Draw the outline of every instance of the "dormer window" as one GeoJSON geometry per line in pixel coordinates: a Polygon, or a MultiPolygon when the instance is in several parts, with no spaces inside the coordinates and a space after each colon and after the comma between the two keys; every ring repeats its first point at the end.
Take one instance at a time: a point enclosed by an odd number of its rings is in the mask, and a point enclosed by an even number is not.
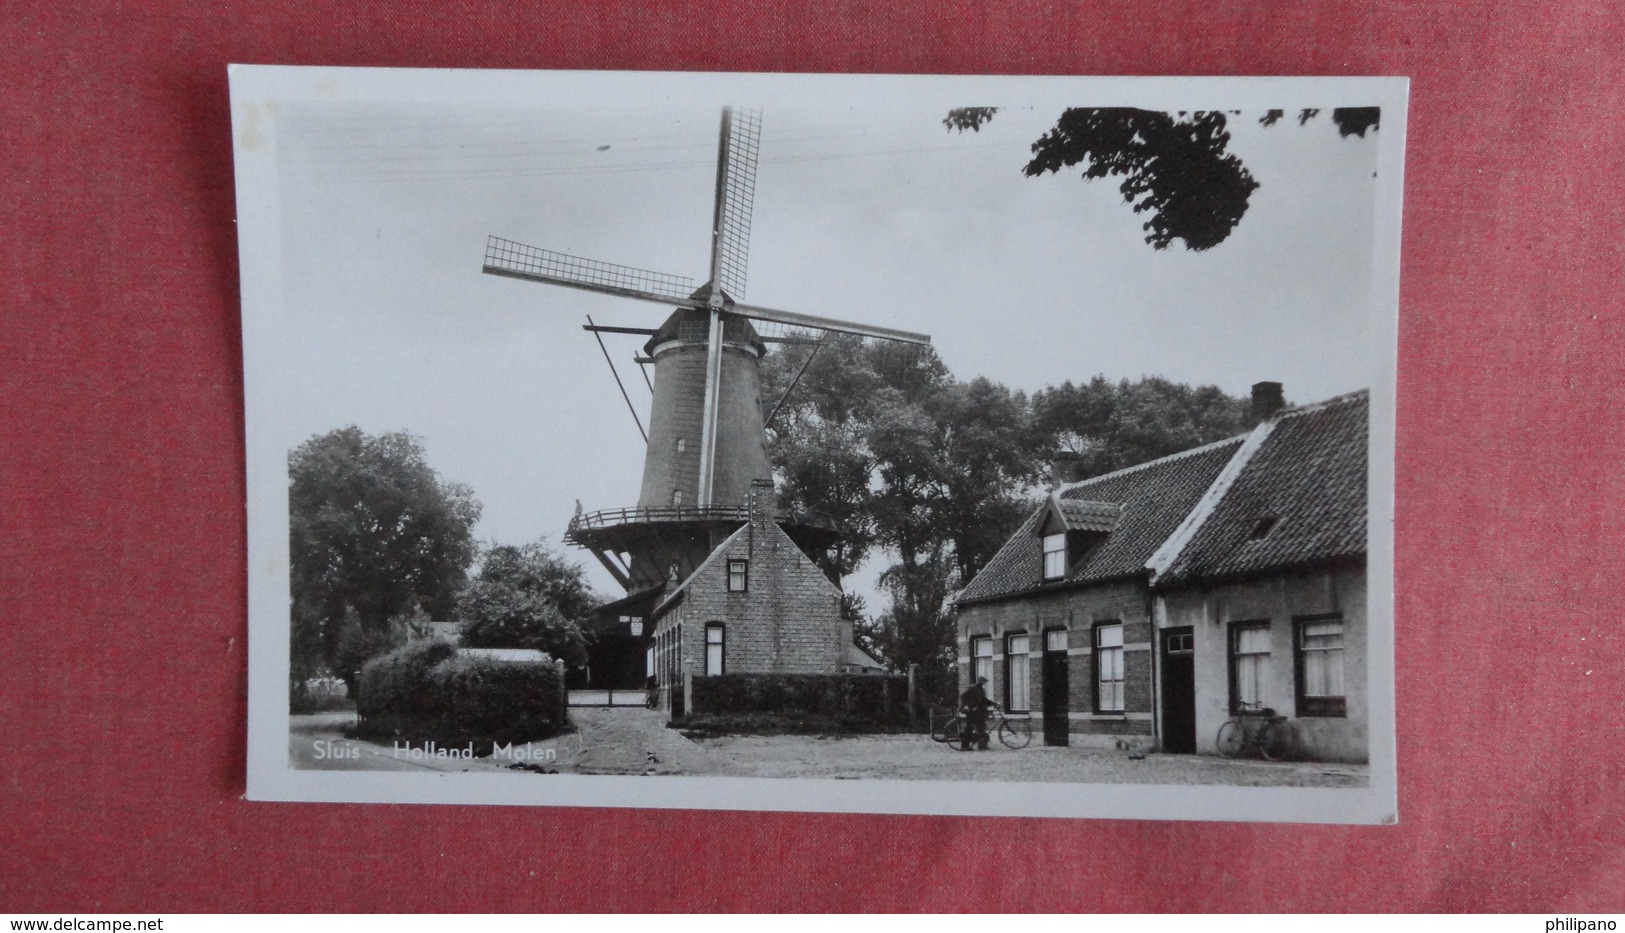
{"type": "Polygon", "coordinates": [[[1116,503],[1088,500],[1062,499],[1052,494],[1045,514],[1037,529],[1037,535],[1042,539],[1042,581],[1049,582],[1064,580],[1070,571],[1109,536],[1121,515],[1121,506],[1116,503]]]}
{"type": "Polygon", "coordinates": [[[1062,532],[1043,536],[1043,580],[1059,580],[1065,576],[1067,565],[1067,533],[1062,532]]]}

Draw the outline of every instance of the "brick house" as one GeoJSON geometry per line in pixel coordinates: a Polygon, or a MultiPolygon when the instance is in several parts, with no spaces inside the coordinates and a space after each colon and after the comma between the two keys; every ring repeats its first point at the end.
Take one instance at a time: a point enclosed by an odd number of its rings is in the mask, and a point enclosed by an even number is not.
{"type": "Polygon", "coordinates": [[[1302,750],[1315,758],[1366,760],[1365,605],[1367,392],[1359,392],[1273,415],[1250,433],[1060,488],[1037,509],[961,593],[958,602],[959,682],[987,675],[996,700],[1043,721],[1045,742],[1110,747],[1128,740],[1169,752],[1213,752],[1216,731],[1242,702],[1262,702],[1293,718],[1302,750]]]}
{"type": "Polygon", "coordinates": [[[1151,675],[1153,612],[1147,563],[1165,541],[1179,528],[1241,445],[1240,439],[1231,439],[1063,487],[1036,510],[960,594],[958,605],[959,678],[963,689],[977,675],[988,677],[991,697],[1013,712],[1028,711],[1043,722],[1046,743],[1110,746],[1131,736],[1149,742],[1155,734],[1151,675]]]}
{"type": "Polygon", "coordinates": [[[721,542],[690,575],[673,585],[656,604],[650,616],[653,630],[648,659],[650,672],[673,714],[680,716],[687,707],[683,697],[684,675],[703,676],[732,672],[767,673],[837,673],[864,668],[875,663],[853,646],[853,623],[841,615],[841,591],[785,531],[773,513],[771,483],[763,482],[757,495],[753,495],[749,520],[721,542]]]}

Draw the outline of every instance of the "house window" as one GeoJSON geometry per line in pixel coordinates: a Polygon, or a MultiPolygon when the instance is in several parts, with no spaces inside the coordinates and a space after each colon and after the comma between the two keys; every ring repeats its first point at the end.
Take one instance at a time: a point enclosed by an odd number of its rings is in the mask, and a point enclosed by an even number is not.
{"type": "Polygon", "coordinates": [[[971,674],[973,682],[976,678],[986,678],[991,684],[993,671],[993,641],[991,637],[984,636],[971,639],[973,666],[971,674]]]}
{"type": "Polygon", "coordinates": [[[1007,710],[1023,712],[1030,710],[1029,695],[1029,674],[1028,653],[1029,639],[1026,634],[1011,634],[1006,637],[1006,690],[1005,705],[1007,710]]]}
{"type": "Polygon", "coordinates": [[[686,449],[686,442],[684,438],[678,438],[676,441],[676,453],[684,453],[686,449]]]}
{"type": "Polygon", "coordinates": [[[1065,652],[1068,647],[1067,629],[1055,629],[1045,633],[1045,650],[1053,652],[1065,652]]]}
{"type": "Polygon", "coordinates": [[[1054,580],[1063,578],[1066,572],[1067,558],[1067,535],[1063,532],[1043,536],[1043,580],[1054,580]]]}
{"type": "Polygon", "coordinates": [[[672,504],[677,507],[681,507],[683,503],[683,492],[680,490],[674,490],[672,494],[672,504]]]}
{"type": "Polygon", "coordinates": [[[1094,627],[1094,663],[1097,688],[1096,695],[1096,713],[1119,713],[1124,711],[1123,634],[1122,623],[1102,623],[1094,627]]]}
{"type": "Polygon", "coordinates": [[[1296,711],[1299,716],[1343,717],[1346,713],[1344,677],[1344,626],[1341,616],[1321,616],[1296,619],[1296,666],[1297,676],[1296,711]]]}
{"type": "Polygon", "coordinates": [[[722,623],[707,623],[705,630],[705,676],[715,676],[724,673],[724,627],[722,623]]]}
{"type": "Polygon", "coordinates": [[[1269,622],[1242,622],[1232,624],[1230,643],[1230,672],[1231,714],[1239,713],[1242,704],[1262,706],[1269,691],[1269,622]]]}
{"type": "Polygon", "coordinates": [[[748,559],[728,560],[728,592],[746,592],[748,588],[748,559]]]}

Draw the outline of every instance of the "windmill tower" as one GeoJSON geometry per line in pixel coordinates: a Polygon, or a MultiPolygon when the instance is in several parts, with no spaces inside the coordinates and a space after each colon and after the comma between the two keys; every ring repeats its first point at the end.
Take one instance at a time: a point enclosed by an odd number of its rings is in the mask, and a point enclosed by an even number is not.
{"type": "MultiPolygon", "coordinates": [[[[930,342],[927,335],[743,303],[760,132],[760,114],[727,108],[722,112],[708,277],[698,288],[691,279],[539,249],[495,236],[487,238],[484,273],[601,293],[675,308],[658,328],[587,326],[590,331],[647,335],[642,362],[653,363],[652,401],[642,484],[637,505],[575,515],[564,539],[590,551],[629,593],[611,606],[634,617],[656,609],[661,597],[678,588],[757,512],[772,510],[771,471],[767,455],[759,366],[769,341],[820,341],[829,332],[922,346],[930,342]]],[[[820,550],[834,540],[833,529],[775,514],[774,521],[802,550],[820,550]]]]}

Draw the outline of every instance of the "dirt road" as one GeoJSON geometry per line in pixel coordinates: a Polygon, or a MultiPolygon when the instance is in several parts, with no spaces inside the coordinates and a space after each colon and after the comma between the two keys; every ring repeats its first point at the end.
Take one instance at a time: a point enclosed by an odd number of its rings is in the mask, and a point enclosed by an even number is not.
{"type": "Polygon", "coordinates": [[[1027,781],[1080,783],[1321,787],[1360,787],[1369,783],[1366,765],[1246,760],[1229,761],[1208,756],[1155,754],[1133,761],[1124,752],[1034,746],[1014,751],[996,745],[990,752],[961,752],[921,735],[814,736],[733,736],[693,741],[666,727],[664,714],[639,708],[579,708],[570,710],[575,731],[530,745],[532,757],[526,762],[473,758],[407,758],[387,745],[343,738],[352,713],[296,717],[290,736],[290,762],[295,768],[408,771],[510,771],[518,768],[552,773],[920,780],[1027,781]]]}

